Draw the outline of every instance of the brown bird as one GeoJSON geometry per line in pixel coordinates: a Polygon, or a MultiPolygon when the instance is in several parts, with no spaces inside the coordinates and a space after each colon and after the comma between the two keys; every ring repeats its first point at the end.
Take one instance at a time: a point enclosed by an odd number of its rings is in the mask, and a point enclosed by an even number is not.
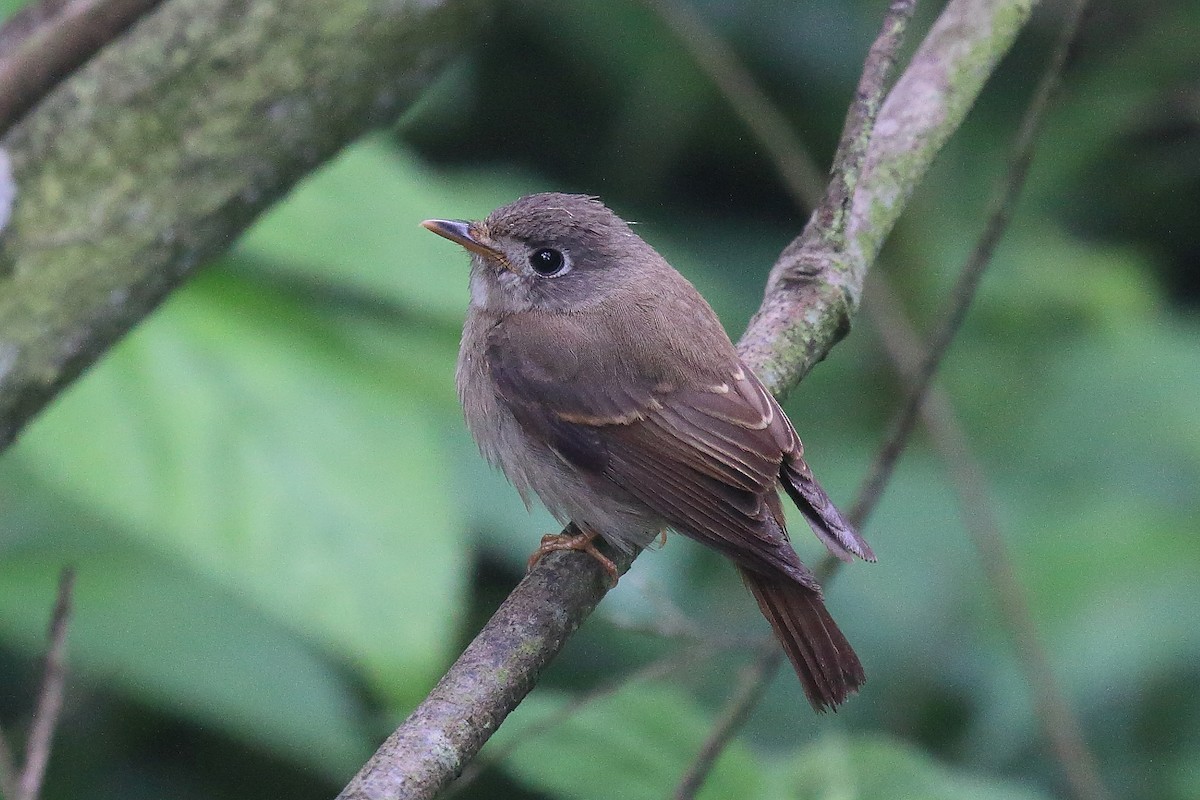
{"type": "Polygon", "coordinates": [[[789,544],[778,488],[781,484],[825,546],[839,558],[875,560],[870,548],[845,520],[810,473],[797,433],[776,401],[741,359],[710,306],[689,282],[600,201],[585,196],[551,193],[527,196],[494,211],[484,221],[427,220],[423,226],[471,251],[470,302],[457,368],[457,386],[468,426],[487,461],[501,469],[527,502],[533,493],[572,534],[546,538],[530,563],[551,549],[581,549],[600,559],[615,579],[617,570],[592,544],[597,535],[623,551],[644,546],[669,527],[731,558],[790,659],[812,705],[819,711],[839,704],[866,680],[860,661],[826,609],[817,581],[789,544]]]}

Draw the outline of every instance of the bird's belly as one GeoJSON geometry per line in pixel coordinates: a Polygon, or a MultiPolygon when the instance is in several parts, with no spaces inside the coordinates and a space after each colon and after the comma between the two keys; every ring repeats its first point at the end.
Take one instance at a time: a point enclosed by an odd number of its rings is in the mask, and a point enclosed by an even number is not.
{"type": "Polygon", "coordinates": [[[489,376],[475,365],[465,347],[459,362],[457,383],[467,425],[482,454],[491,465],[500,469],[517,490],[528,507],[534,495],[563,524],[572,521],[601,535],[606,541],[624,550],[648,545],[663,527],[662,521],[644,505],[604,477],[584,474],[566,462],[547,446],[531,439],[497,393],[489,376]]]}

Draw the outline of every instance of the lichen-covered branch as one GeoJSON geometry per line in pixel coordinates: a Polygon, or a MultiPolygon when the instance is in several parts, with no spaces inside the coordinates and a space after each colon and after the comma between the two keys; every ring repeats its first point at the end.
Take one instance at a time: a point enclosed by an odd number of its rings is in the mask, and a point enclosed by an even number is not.
{"type": "Polygon", "coordinates": [[[0,235],[0,449],[10,443],[33,414],[198,267],[229,244],[259,214],[306,173],[370,127],[391,121],[430,81],[438,68],[479,20],[477,2],[465,0],[170,0],[156,7],[54,89],[0,139],[11,162],[16,197],[9,224],[0,235]]]}
{"type": "MultiPolygon", "coordinates": [[[[516,588],[421,704],[387,740],[339,795],[339,800],[368,800],[432,798],[458,776],[513,709],[534,687],[540,673],[608,591],[607,575],[595,559],[577,552],[559,552],[544,556],[516,588]]],[[[631,556],[605,549],[623,574],[632,562],[631,556]]]]}
{"type": "Polygon", "coordinates": [[[833,246],[811,230],[813,223],[782,252],[771,272],[763,301],[740,344],[768,388],[786,394],[846,333],[860,302],[864,275],[938,152],[962,121],[1001,57],[1005,54],[1032,11],[1034,0],[950,0],[880,108],[849,206],[844,246],[833,246]]]}

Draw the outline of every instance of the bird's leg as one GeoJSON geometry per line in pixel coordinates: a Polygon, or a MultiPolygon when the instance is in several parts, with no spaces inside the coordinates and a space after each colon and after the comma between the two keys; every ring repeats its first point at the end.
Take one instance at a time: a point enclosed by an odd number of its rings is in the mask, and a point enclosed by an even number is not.
{"type": "Polygon", "coordinates": [[[599,534],[590,530],[582,530],[574,523],[570,523],[567,532],[559,534],[548,534],[542,537],[540,545],[529,558],[528,567],[530,571],[547,553],[564,550],[576,550],[592,556],[606,572],[613,587],[617,585],[620,574],[614,562],[598,550],[594,543],[599,534]]]}

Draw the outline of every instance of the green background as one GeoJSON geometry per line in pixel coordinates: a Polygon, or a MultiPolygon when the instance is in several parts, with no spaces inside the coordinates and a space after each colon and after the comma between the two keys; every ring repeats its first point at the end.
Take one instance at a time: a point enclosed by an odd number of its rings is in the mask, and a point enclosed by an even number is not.
{"type": "MultiPolygon", "coordinates": [[[[358,143],[310,178],[68,390],[0,460],[0,720],[18,740],[28,721],[57,574],[65,563],[78,569],[67,703],[44,797],[330,797],[422,696],[517,579],[539,536],[555,527],[484,466],[460,421],[452,371],[466,302],[466,256],[416,225],[424,217],[476,217],[530,190],[580,191],[600,195],[704,291],[736,338],[758,303],[769,265],[803,224],[757,145],[661,22],[637,2],[500,4],[467,51],[394,130],[358,143]]],[[[941,375],[976,453],[1054,672],[1115,795],[1146,799],[1200,797],[1200,233],[1199,4],[1188,1],[1094,2],[1017,214],[941,375]]],[[[792,674],[782,671],[706,786],[703,797],[1044,798],[1067,794],[942,461],[919,433],[866,532],[880,563],[844,569],[827,591],[830,607],[865,662],[870,682],[838,715],[813,716],[792,674]]],[[[678,536],[643,556],[484,752],[490,763],[463,797],[655,798],[670,795],[766,627],[728,564],[678,536]],[[655,679],[628,678],[654,659],[684,652],[683,665],[655,679]],[[600,687],[614,687],[576,712],[568,704],[600,687]]],[[[1058,28],[1053,6],[1032,22],[915,198],[880,261],[922,330],[935,324],[947,289],[978,233],[1018,118],[1058,28]]],[[[824,164],[828,159],[882,4],[842,1],[713,3],[695,7],[737,50],[824,164]]],[[[872,325],[864,318],[788,401],[815,471],[837,501],[848,504],[902,395],[872,325]]],[[[798,548],[811,561],[820,553],[797,522],[798,548]]],[[[937,8],[923,8],[914,41],[937,8]]]]}

